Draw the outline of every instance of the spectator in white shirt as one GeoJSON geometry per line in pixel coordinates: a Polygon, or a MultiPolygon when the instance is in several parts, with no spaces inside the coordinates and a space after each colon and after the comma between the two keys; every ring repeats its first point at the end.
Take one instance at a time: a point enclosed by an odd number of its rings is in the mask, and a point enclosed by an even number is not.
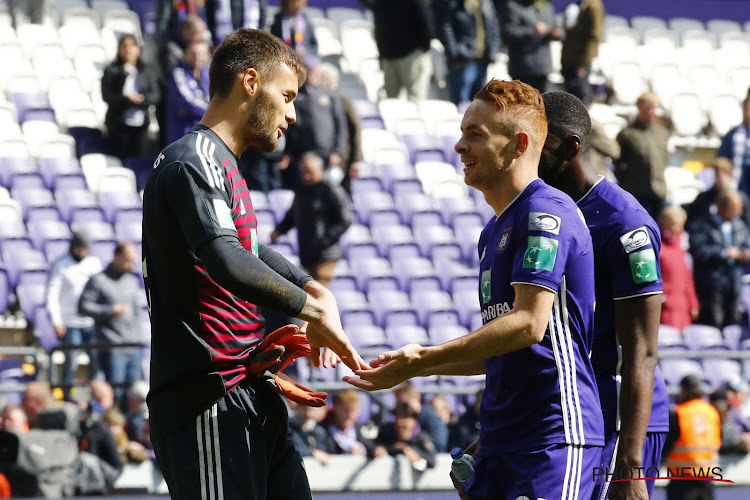
{"type": "MultiPolygon", "coordinates": [[[[71,240],[69,253],[63,256],[53,263],[49,277],[47,292],[47,302],[46,306],[56,333],[65,346],[80,346],[92,342],[94,319],[78,315],[78,303],[82,292],[90,277],[102,271],[102,265],[98,258],[89,255],[89,242],[86,233],[76,232],[71,240]]],[[[65,361],[62,368],[61,385],[67,389],[72,383],[77,367],[78,349],[65,351],[65,361]]],[[[90,378],[96,375],[95,353],[88,352],[90,360],[89,370],[90,378]]]]}

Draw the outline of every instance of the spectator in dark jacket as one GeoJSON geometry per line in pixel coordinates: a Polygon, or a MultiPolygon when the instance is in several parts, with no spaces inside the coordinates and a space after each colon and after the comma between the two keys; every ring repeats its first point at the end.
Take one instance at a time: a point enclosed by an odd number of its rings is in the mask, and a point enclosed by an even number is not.
{"type": "Polygon", "coordinates": [[[456,104],[469,101],[486,84],[488,64],[493,62],[500,48],[500,27],[492,0],[434,0],[433,6],[438,36],[444,47],[448,66],[448,74],[451,100],[456,104]]]}
{"type": "Polygon", "coordinates": [[[712,325],[719,328],[740,323],[739,298],[743,265],[750,260],[750,249],[748,245],[749,230],[740,217],[742,210],[742,199],[736,191],[725,191],[718,196],[716,213],[698,219],[691,225],[690,240],[690,251],[693,257],[695,285],[700,305],[700,314],[697,323],[712,325]]]}
{"type": "Polygon", "coordinates": [[[190,131],[200,120],[208,107],[209,95],[209,78],[207,65],[209,58],[208,46],[205,41],[197,41],[186,45],[184,60],[171,70],[167,88],[167,142],[172,143],[190,131]]]}
{"type": "Polygon", "coordinates": [[[101,82],[102,96],[108,107],[105,117],[105,122],[111,152],[120,159],[131,156],[143,156],[147,151],[149,116],[149,106],[154,105],[161,99],[157,78],[151,69],[141,61],[141,49],[133,35],[125,35],[120,39],[116,60],[105,69],[101,82]]]}
{"type": "Polygon", "coordinates": [[[398,403],[394,411],[394,422],[381,426],[378,436],[375,441],[375,446],[373,453],[374,457],[405,455],[416,470],[422,471],[435,466],[437,451],[429,435],[421,431],[417,419],[417,415],[413,408],[407,403],[398,403]]]}
{"type": "Polygon", "coordinates": [[[322,423],[326,415],[326,407],[312,407],[291,403],[292,411],[290,411],[289,424],[290,433],[295,446],[302,456],[312,456],[324,465],[328,464],[334,447],[332,440],[322,423]]]}
{"type": "Polygon", "coordinates": [[[727,157],[732,161],[734,168],[734,174],[739,183],[739,189],[750,196],[750,89],[742,104],[742,123],[728,131],[726,135],[722,138],[721,144],[717,152],[717,156],[727,157]]]}
{"type": "MultiPolygon", "coordinates": [[[[95,322],[95,342],[117,346],[121,344],[142,342],[138,315],[140,296],[143,292],[136,277],[131,273],[137,257],[134,245],[130,243],[118,243],[111,263],[103,272],[93,276],[86,285],[79,301],[79,313],[93,318],[95,322]]],[[[113,385],[118,401],[124,392],[123,384],[129,385],[142,378],[140,347],[115,347],[100,351],[99,360],[107,381],[113,385]]]]}
{"type": "Polygon", "coordinates": [[[729,404],[729,398],[726,389],[720,389],[713,392],[709,397],[709,401],[716,409],[721,419],[721,443],[720,454],[733,454],[744,455],[750,452],[750,423],[741,415],[737,409],[729,404]]]}
{"type": "Polygon", "coordinates": [[[398,98],[404,89],[407,99],[417,102],[427,99],[432,71],[432,62],[430,54],[430,43],[433,36],[433,23],[426,0],[359,0],[363,5],[373,11],[376,41],[384,73],[384,86],[388,98],[398,98]]]}
{"type": "Polygon", "coordinates": [[[322,159],[314,153],[308,153],[302,156],[300,171],[303,185],[296,194],[292,205],[284,218],[271,234],[272,242],[296,225],[298,231],[300,263],[309,271],[312,277],[324,286],[333,278],[333,273],[336,263],[342,256],[339,239],[352,223],[352,215],[347,198],[342,188],[323,178],[324,168],[322,159]]]}
{"type": "Polygon", "coordinates": [[[447,445],[449,432],[447,426],[429,405],[423,405],[421,399],[421,395],[413,385],[409,382],[405,382],[393,389],[397,404],[400,403],[407,403],[416,413],[419,424],[422,430],[430,436],[438,452],[444,452],[448,451],[447,445]]]}
{"type": "Polygon", "coordinates": [[[179,36],[175,39],[166,41],[165,47],[161,49],[159,54],[162,72],[167,72],[185,60],[185,50],[188,45],[194,42],[207,42],[211,36],[207,28],[205,21],[199,16],[195,14],[189,14],[180,25],[179,36]]]}
{"type": "Polygon", "coordinates": [[[662,246],[659,255],[661,267],[663,284],[663,299],[661,315],[661,324],[672,326],[680,330],[691,324],[697,319],[699,311],[699,303],[696,293],[692,270],[688,267],[686,251],[682,246],[683,231],[686,218],[684,210],[677,207],[669,206],[662,210],[657,220],[661,232],[662,246]]]}
{"type": "Polygon", "coordinates": [[[506,15],[502,22],[502,29],[503,39],[508,47],[508,72],[513,79],[520,80],[534,87],[541,92],[546,92],[548,85],[548,77],[552,70],[551,40],[560,39],[560,30],[556,24],[554,8],[551,2],[544,0],[508,0],[506,7],[506,15]]]}
{"type": "Polygon", "coordinates": [[[323,424],[330,436],[334,454],[365,455],[372,451],[372,443],[362,435],[361,427],[357,422],[360,412],[360,400],[357,391],[352,389],[346,389],[336,393],[333,399],[333,407],[324,420],[323,424]]]}
{"type": "Polygon", "coordinates": [[[562,45],[561,63],[562,67],[561,71],[565,82],[565,90],[579,98],[587,105],[592,102],[592,91],[588,79],[590,73],[592,60],[598,55],[598,48],[604,37],[604,27],[605,11],[602,0],[584,0],[579,2],[577,14],[574,23],[566,29],[565,38],[562,45]]]}
{"type": "Polygon", "coordinates": [[[280,9],[277,13],[271,26],[270,32],[279,38],[287,45],[291,47],[302,57],[310,55],[317,55],[318,51],[318,44],[313,27],[308,16],[305,14],[304,9],[307,5],[307,0],[281,0],[280,9]]]}
{"type": "MultiPolygon", "coordinates": [[[[712,187],[698,194],[695,199],[687,208],[688,231],[690,231],[690,223],[715,211],[716,209],[716,201],[720,193],[728,189],[734,189],[736,185],[734,178],[734,169],[730,159],[723,157],[718,157],[714,159],[712,167],[714,174],[714,183],[712,187]]],[[[737,191],[743,201],[743,210],[741,218],[749,228],[750,226],[750,198],[743,191],[737,191]]]]}
{"type": "Polygon", "coordinates": [[[450,427],[449,444],[450,449],[457,447],[465,449],[475,441],[479,439],[480,431],[480,424],[479,413],[484,389],[480,389],[477,394],[473,404],[459,417],[457,422],[450,427]]]}

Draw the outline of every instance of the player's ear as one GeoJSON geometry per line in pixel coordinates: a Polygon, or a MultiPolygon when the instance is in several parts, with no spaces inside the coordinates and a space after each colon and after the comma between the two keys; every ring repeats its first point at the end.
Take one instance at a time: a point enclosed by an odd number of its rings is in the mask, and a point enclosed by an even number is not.
{"type": "Polygon", "coordinates": [[[579,154],[581,147],[581,138],[575,135],[571,135],[566,137],[564,141],[563,152],[565,161],[569,161],[579,154]]]}
{"type": "Polygon", "coordinates": [[[520,157],[529,147],[529,137],[528,133],[522,131],[517,133],[516,134],[516,141],[515,148],[516,158],[520,157]]]}
{"type": "Polygon", "coordinates": [[[244,73],[241,80],[243,92],[247,95],[254,95],[258,91],[259,81],[259,74],[255,68],[248,68],[244,73]]]}

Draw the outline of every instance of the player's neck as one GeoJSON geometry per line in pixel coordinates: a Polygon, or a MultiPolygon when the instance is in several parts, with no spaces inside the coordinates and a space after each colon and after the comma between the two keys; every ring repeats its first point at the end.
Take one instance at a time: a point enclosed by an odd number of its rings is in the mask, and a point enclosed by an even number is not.
{"type": "Polygon", "coordinates": [[[598,182],[600,176],[596,173],[591,165],[585,160],[580,159],[569,162],[566,171],[567,175],[562,176],[560,180],[560,185],[556,187],[565,193],[577,202],[598,182]]]}
{"type": "Polygon", "coordinates": [[[536,166],[529,168],[521,164],[517,164],[510,169],[499,174],[492,185],[483,190],[486,202],[493,208],[496,214],[502,213],[518,196],[531,182],[538,178],[536,166]]]}
{"type": "Polygon", "coordinates": [[[231,104],[229,100],[217,101],[212,100],[207,109],[203,117],[199,123],[209,128],[216,133],[229,149],[238,157],[247,149],[248,145],[245,138],[244,132],[245,124],[232,119],[237,117],[237,107],[231,104]]]}

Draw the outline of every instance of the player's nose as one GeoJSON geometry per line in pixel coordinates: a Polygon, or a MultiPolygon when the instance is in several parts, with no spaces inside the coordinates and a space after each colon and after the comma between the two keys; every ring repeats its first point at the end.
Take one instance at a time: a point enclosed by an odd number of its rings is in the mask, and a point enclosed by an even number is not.
{"type": "Polygon", "coordinates": [[[295,107],[293,103],[290,103],[285,114],[285,119],[287,123],[292,124],[296,122],[296,111],[295,107]]]}

